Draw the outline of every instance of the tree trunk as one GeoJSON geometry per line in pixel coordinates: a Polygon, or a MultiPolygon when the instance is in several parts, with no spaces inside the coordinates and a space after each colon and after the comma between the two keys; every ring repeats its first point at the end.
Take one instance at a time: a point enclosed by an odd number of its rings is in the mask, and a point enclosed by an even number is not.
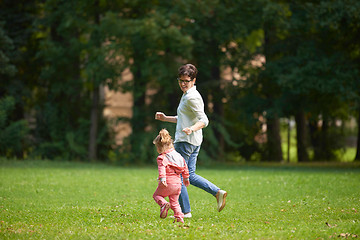
{"type": "Polygon", "coordinates": [[[333,160],[335,157],[333,153],[332,152],[328,131],[329,131],[329,124],[326,118],[324,116],[323,122],[321,127],[318,127],[318,120],[313,120],[309,122],[310,132],[310,137],[314,152],[314,160],[319,161],[324,161],[333,160]]]}
{"type": "MultiPolygon", "coordinates": [[[[94,81],[93,80],[94,88],[92,92],[92,104],[90,120],[91,122],[89,140],[89,145],[88,154],[89,160],[96,160],[97,158],[97,142],[96,144],[98,131],[99,113],[99,107],[100,89],[98,84],[94,81]]],[[[99,4],[99,0],[95,0],[94,2],[95,8],[95,14],[94,16],[95,24],[98,25],[100,24],[100,16],[98,12],[99,4]]],[[[101,43],[99,42],[98,42],[96,47],[101,47],[101,43]]]]}
{"type": "Polygon", "coordinates": [[[142,81],[143,76],[142,75],[140,66],[137,66],[137,70],[134,74],[133,85],[134,83],[133,96],[134,102],[132,110],[133,110],[133,114],[131,123],[132,127],[132,133],[133,135],[137,135],[139,133],[143,133],[145,129],[145,105],[145,87],[143,82],[142,81]]]}
{"type": "MultiPolygon", "coordinates": [[[[274,110],[275,113],[267,118],[267,154],[268,152],[267,160],[272,161],[283,161],[283,155],[281,145],[280,127],[280,123],[276,108],[272,102],[279,97],[280,94],[279,89],[271,74],[267,75],[266,70],[262,80],[264,87],[264,94],[269,102],[268,108],[274,110]]],[[[265,40],[264,47],[264,52],[266,60],[266,65],[271,62],[275,59],[276,53],[273,48],[273,46],[277,41],[275,25],[270,22],[265,22],[264,25],[265,40]]]]}
{"type": "Polygon", "coordinates": [[[357,124],[358,128],[357,143],[357,149],[355,159],[355,161],[360,161],[360,106],[358,110],[358,115],[357,124]]]}
{"type": "MultiPolygon", "coordinates": [[[[221,86],[220,71],[219,66],[214,66],[216,67],[212,67],[212,71],[211,72],[212,78],[216,83],[216,84],[212,90],[213,99],[212,99],[214,115],[215,115],[217,123],[218,124],[223,126],[224,122],[223,123],[224,109],[222,99],[224,95],[222,89],[221,91],[221,86]]],[[[216,128],[214,129],[216,138],[218,141],[218,145],[219,143],[217,150],[218,159],[221,160],[224,158],[224,151],[225,141],[222,133],[216,128]]]]}
{"type": "Polygon", "coordinates": [[[331,155],[328,142],[328,135],[329,127],[329,123],[327,119],[323,119],[323,123],[321,129],[321,158],[319,158],[326,161],[329,160],[331,157],[331,155]]]}
{"type": "Polygon", "coordinates": [[[297,148],[298,162],[305,162],[309,161],[309,156],[307,151],[307,147],[306,140],[307,139],[306,135],[306,120],[304,112],[302,110],[295,114],[295,115],[297,139],[297,148]]]}
{"type": "Polygon", "coordinates": [[[133,106],[132,110],[133,114],[131,120],[131,124],[132,132],[130,138],[131,150],[132,156],[137,163],[146,161],[146,153],[140,149],[144,149],[144,135],[146,124],[146,111],[147,113],[145,100],[146,98],[146,80],[143,75],[141,63],[142,61],[140,48],[135,51],[134,58],[134,65],[132,71],[134,73],[133,84],[133,106]]]}
{"type": "Polygon", "coordinates": [[[96,160],[97,158],[97,146],[96,139],[97,141],[98,123],[99,101],[99,97],[100,93],[99,86],[95,87],[92,93],[93,96],[92,101],[91,117],[90,118],[91,122],[90,131],[89,145],[88,156],[90,160],[96,160]]]}
{"type": "Polygon", "coordinates": [[[279,119],[276,114],[271,118],[267,119],[267,138],[268,156],[268,160],[271,161],[279,161],[279,162],[283,160],[283,155],[281,145],[280,127],[280,123],[279,119]]]}
{"type": "Polygon", "coordinates": [[[309,129],[310,137],[312,148],[314,152],[314,155],[313,160],[318,160],[318,159],[320,155],[319,150],[320,152],[320,145],[319,134],[320,136],[319,130],[317,124],[318,120],[317,119],[313,120],[315,119],[309,121],[309,129]]]}

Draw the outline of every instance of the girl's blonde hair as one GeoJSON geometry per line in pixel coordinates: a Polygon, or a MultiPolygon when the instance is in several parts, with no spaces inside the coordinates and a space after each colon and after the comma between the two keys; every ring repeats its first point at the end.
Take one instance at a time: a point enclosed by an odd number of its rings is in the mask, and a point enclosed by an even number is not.
{"type": "Polygon", "coordinates": [[[173,147],[173,141],[171,136],[167,130],[166,129],[162,129],[159,133],[159,135],[153,140],[153,144],[158,148],[160,152],[163,152],[172,147],[173,147]]]}

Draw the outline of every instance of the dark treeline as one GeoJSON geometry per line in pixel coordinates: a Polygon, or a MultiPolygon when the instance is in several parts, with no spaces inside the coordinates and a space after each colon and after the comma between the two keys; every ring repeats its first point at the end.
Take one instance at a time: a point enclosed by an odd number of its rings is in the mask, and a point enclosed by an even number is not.
{"type": "MultiPolygon", "coordinates": [[[[154,161],[155,151],[152,141],[159,129],[165,127],[173,132],[175,126],[153,120],[155,112],[160,111],[175,115],[181,93],[176,81],[177,68],[184,63],[191,62],[199,68],[197,86],[204,98],[210,124],[205,130],[205,140],[201,158],[222,161],[238,159],[270,161],[282,161],[284,154],[281,144],[281,130],[286,119],[294,119],[296,127],[297,158],[299,162],[337,160],[335,152],[344,147],[345,122],[352,118],[360,122],[360,0],[291,1],[259,0],[180,0],[166,1],[144,0],[79,0],[75,1],[55,0],[2,0],[0,7],[0,156],[10,158],[30,158],[115,161],[121,163],[148,163],[154,161]],[[113,90],[132,93],[134,103],[131,119],[121,118],[110,121],[103,116],[104,102],[100,92],[104,85],[113,90]],[[115,146],[113,126],[119,120],[131,123],[132,133],[121,146],[115,146]],[[128,68],[134,77],[131,81],[121,81],[121,73],[128,68]]],[[[360,159],[358,140],[356,159],[360,159]]]]}

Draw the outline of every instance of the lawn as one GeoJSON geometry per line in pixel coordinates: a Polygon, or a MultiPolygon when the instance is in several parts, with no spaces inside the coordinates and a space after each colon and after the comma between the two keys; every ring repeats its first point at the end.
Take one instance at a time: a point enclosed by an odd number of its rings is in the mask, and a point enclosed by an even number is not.
{"type": "Polygon", "coordinates": [[[210,168],[198,167],[198,173],[228,191],[227,205],[222,212],[217,213],[215,198],[203,191],[192,186],[188,187],[192,208],[192,218],[185,220],[185,224],[173,223],[172,218],[160,219],[158,206],[151,197],[157,186],[157,166],[139,168],[112,166],[100,164],[39,161],[11,162],[2,160],[0,164],[0,239],[168,239],[173,238],[190,239],[301,239],[360,238],[360,170],[359,165],[349,164],[333,165],[329,164],[305,165],[245,165],[210,168]]]}

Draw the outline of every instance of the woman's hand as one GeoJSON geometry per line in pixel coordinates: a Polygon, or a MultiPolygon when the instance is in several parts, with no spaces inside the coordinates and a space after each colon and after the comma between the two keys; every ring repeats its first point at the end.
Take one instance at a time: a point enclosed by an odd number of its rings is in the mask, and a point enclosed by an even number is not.
{"type": "Polygon", "coordinates": [[[168,116],[166,115],[162,112],[156,112],[155,117],[156,120],[165,121],[163,122],[177,123],[177,116],[168,116]]]}
{"type": "Polygon", "coordinates": [[[201,129],[205,127],[205,123],[203,122],[199,121],[197,122],[193,125],[189,127],[184,128],[182,131],[188,135],[192,134],[192,133],[201,129]]]}
{"type": "Polygon", "coordinates": [[[166,115],[162,112],[156,112],[155,117],[156,120],[164,121],[166,119],[166,115]]]}
{"type": "Polygon", "coordinates": [[[184,128],[182,131],[188,135],[191,135],[189,134],[193,133],[193,129],[190,127],[186,127],[188,128],[184,128]]]}

